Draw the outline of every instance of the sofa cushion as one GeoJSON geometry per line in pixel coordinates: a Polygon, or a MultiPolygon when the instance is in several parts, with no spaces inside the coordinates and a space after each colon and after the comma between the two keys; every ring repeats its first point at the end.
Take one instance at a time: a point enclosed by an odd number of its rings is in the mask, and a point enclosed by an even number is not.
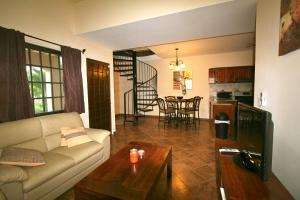
{"type": "Polygon", "coordinates": [[[66,146],[71,147],[86,143],[92,141],[88,136],[85,131],[84,127],[80,127],[71,129],[72,128],[67,127],[63,127],[62,129],[61,127],[61,132],[62,136],[61,141],[61,146],[66,146]]]}
{"type": "Polygon", "coordinates": [[[41,152],[35,150],[27,149],[12,147],[7,147],[2,150],[2,151],[0,159],[0,164],[12,165],[19,166],[35,166],[44,165],[45,163],[44,159],[41,152]]]}
{"type": "Polygon", "coordinates": [[[23,184],[23,188],[24,192],[27,192],[39,185],[59,174],[63,172],[74,165],[75,164],[73,159],[69,157],[51,152],[47,152],[43,154],[43,155],[46,162],[46,165],[39,166],[35,167],[24,167],[24,169],[27,173],[29,177],[28,180],[24,181],[23,184]]]}
{"type": "Polygon", "coordinates": [[[78,127],[83,126],[83,123],[81,118],[79,114],[75,112],[70,112],[72,113],[64,113],[49,115],[38,117],[40,121],[42,129],[42,133],[45,138],[46,143],[47,145],[48,151],[50,151],[55,148],[60,146],[61,135],[60,134],[60,128],[63,127],[67,127],[74,128],[78,127]]]}
{"type": "Polygon", "coordinates": [[[12,182],[21,182],[27,179],[28,177],[27,173],[20,167],[8,165],[0,165],[0,185],[6,184],[12,182]]]}
{"type": "Polygon", "coordinates": [[[56,148],[50,152],[52,152],[62,155],[67,156],[71,158],[76,162],[74,163],[78,163],[84,160],[103,149],[103,145],[96,142],[89,142],[80,145],[69,148],[67,147],[60,147],[56,148]]]}
{"type": "MultiPolygon", "coordinates": [[[[13,145],[22,143],[36,139],[41,138],[42,134],[41,125],[39,120],[35,118],[29,118],[31,119],[27,119],[9,122],[4,123],[0,123],[0,137],[6,139],[0,139],[0,148],[13,145]]],[[[45,146],[45,142],[44,144],[40,144],[45,146]]]]}
{"type": "Polygon", "coordinates": [[[110,132],[106,130],[100,129],[85,128],[85,130],[90,138],[94,141],[95,141],[99,143],[103,143],[104,139],[105,140],[108,136],[109,138],[110,132]]]}

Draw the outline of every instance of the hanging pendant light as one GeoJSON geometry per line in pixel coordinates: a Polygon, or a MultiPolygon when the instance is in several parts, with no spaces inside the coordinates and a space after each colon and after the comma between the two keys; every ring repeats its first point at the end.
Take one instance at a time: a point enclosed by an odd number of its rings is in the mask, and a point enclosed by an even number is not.
{"type": "Polygon", "coordinates": [[[178,50],[180,49],[176,48],[175,47],[176,55],[176,59],[175,61],[171,61],[169,65],[169,69],[172,70],[176,71],[180,71],[187,66],[183,63],[183,62],[182,60],[178,60],[178,50]]]}

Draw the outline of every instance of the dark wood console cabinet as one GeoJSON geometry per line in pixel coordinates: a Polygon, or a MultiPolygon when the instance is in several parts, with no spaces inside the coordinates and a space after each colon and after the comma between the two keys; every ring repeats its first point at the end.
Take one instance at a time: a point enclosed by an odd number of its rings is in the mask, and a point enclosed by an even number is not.
{"type": "Polygon", "coordinates": [[[271,199],[286,200],[293,199],[293,198],[286,189],[275,176],[273,173],[267,182],[263,182],[259,176],[254,173],[240,167],[235,164],[233,160],[233,155],[229,154],[219,154],[219,148],[224,147],[235,148],[239,148],[239,145],[234,141],[229,140],[215,139],[216,161],[216,173],[217,177],[216,179],[219,196],[219,199],[222,199],[220,188],[223,188],[225,195],[226,200],[242,200],[246,199],[253,200],[258,200],[262,199],[267,200],[271,199]]]}

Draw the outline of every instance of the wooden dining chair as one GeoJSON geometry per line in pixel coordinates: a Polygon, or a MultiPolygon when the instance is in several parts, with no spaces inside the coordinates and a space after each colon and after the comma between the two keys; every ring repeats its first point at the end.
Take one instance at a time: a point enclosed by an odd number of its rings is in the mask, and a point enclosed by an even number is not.
{"type": "Polygon", "coordinates": [[[186,125],[193,124],[195,124],[195,128],[196,127],[195,118],[195,104],[196,106],[194,98],[192,98],[187,100],[186,100],[184,104],[184,106],[183,106],[178,110],[178,114],[182,116],[184,116],[184,121],[186,125]]]}
{"type": "Polygon", "coordinates": [[[200,125],[200,113],[199,115],[200,111],[199,112],[200,108],[200,105],[201,101],[203,98],[204,97],[196,96],[194,98],[195,103],[194,101],[195,105],[195,115],[197,111],[198,116],[197,120],[198,118],[198,122],[200,125]]]}
{"type": "Polygon", "coordinates": [[[157,101],[159,109],[159,113],[158,126],[161,120],[161,114],[165,115],[164,116],[164,127],[165,129],[165,124],[170,122],[173,115],[174,117],[176,114],[175,110],[171,108],[168,108],[166,107],[164,99],[160,98],[157,98],[157,101]]]}

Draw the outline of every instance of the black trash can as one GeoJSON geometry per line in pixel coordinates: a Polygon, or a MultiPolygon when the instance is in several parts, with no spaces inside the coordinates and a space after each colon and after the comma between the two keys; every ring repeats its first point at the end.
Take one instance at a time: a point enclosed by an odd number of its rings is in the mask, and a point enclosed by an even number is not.
{"type": "Polygon", "coordinates": [[[219,138],[226,139],[228,136],[228,127],[230,123],[230,122],[229,118],[227,114],[223,112],[221,112],[217,114],[215,118],[215,125],[216,137],[219,138]]]}

